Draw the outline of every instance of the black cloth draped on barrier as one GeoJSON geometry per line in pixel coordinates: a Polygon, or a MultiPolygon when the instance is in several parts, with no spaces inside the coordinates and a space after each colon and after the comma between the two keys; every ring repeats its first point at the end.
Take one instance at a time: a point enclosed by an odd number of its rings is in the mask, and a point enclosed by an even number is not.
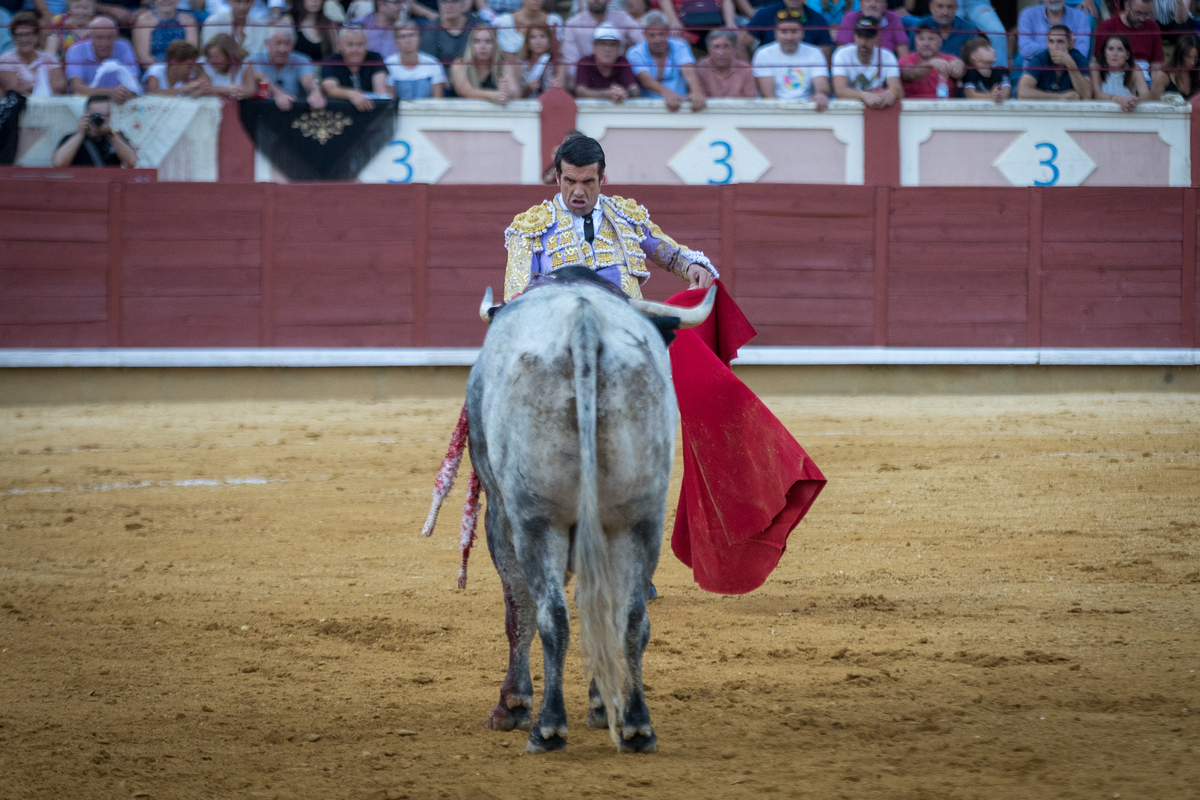
{"type": "Polygon", "coordinates": [[[0,164],[9,165],[13,164],[17,154],[19,131],[19,119],[26,103],[25,97],[14,91],[10,91],[0,98],[0,164]]]}
{"type": "Polygon", "coordinates": [[[260,152],[290,181],[351,181],[391,139],[395,129],[397,105],[395,100],[375,100],[374,110],[360,113],[348,100],[330,99],[325,109],[313,110],[305,102],[296,102],[290,111],[279,111],[273,100],[248,99],[239,102],[239,116],[244,127],[260,152]]]}

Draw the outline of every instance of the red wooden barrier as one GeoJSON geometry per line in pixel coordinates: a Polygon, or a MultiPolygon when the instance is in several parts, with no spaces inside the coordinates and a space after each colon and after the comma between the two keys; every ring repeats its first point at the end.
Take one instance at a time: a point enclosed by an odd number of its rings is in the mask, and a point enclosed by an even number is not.
{"type": "MultiPolygon", "coordinates": [[[[515,214],[549,195],[551,187],[321,184],[142,184],[0,179],[0,347],[210,346],[478,346],[485,332],[476,315],[484,287],[501,285],[504,266],[503,230],[515,214]]],[[[921,188],[741,185],[721,187],[605,187],[643,202],[668,234],[715,257],[723,277],[759,331],[756,345],[793,345],[1194,347],[1198,339],[1197,190],[921,188]]],[[[657,273],[646,287],[646,296],[662,299],[682,287],[672,275],[657,273]]]]}

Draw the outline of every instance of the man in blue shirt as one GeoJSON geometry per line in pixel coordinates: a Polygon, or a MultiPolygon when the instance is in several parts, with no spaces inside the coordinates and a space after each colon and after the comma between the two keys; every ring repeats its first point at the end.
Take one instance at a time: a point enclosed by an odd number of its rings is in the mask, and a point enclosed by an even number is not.
{"type": "Polygon", "coordinates": [[[692,111],[702,111],[705,107],[705,96],[701,88],[695,71],[694,60],[690,46],[682,40],[669,38],[669,23],[661,11],[646,12],[643,18],[644,41],[629,48],[625,56],[642,87],[642,97],[662,99],[670,111],[677,111],[685,97],[690,101],[692,111]]]}
{"type": "Polygon", "coordinates": [[[739,33],[739,46],[745,50],[746,56],[745,60],[749,60],[749,52],[758,46],[770,44],[775,41],[775,28],[777,16],[780,11],[786,11],[800,23],[804,30],[802,42],[820,48],[828,62],[833,48],[833,41],[829,30],[831,26],[827,18],[820,13],[806,6],[804,0],[779,0],[760,7],[744,30],[739,33]]]}
{"type": "Polygon", "coordinates": [[[1045,36],[1053,25],[1059,24],[1064,25],[1072,31],[1076,47],[1086,58],[1090,55],[1092,26],[1090,18],[1083,12],[1070,6],[1063,0],[1043,0],[1043,4],[1028,7],[1022,11],[1018,19],[1019,51],[1022,59],[1028,59],[1045,49],[1045,36]]]}
{"type": "Polygon", "coordinates": [[[1017,97],[1023,100],[1088,100],[1092,98],[1093,92],[1086,60],[1080,52],[1072,47],[1072,35],[1070,29],[1063,25],[1054,25],[1046,36],[1047,49],[1026,60],[1025,67],[1028,71],[1023,74],[1018,85],[1017,97]]]}
{"type": "MultiPolygon", "coordinates": [[[[930,0],[929,7],[930,14],[921,20],[922,23],[932,21],[936,23],[943,39],[940,51],[958,58],[961,54],[962,46],[968,41],[980,35],[975,26],[958,14],[958,0],[930,0]]],[[[910,49],[916,50],[912,31],[910,34],[910,49]]]]}

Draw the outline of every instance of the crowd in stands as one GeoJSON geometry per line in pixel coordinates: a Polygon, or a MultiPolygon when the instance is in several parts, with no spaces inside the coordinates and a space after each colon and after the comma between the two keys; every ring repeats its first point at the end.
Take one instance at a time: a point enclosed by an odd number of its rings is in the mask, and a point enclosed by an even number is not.
{"type": "Polygon", "coordinates": [[[703,110],[709,97],[774,98],[810,101],[819,112],[834,98],[852,99],[877,109],[907,98],[1105,100],[1131,111],[1140,102],[1172,94],[1190,100],[1200,89],[1199,0],[1042,0],[1022,9],[1015,30],[1006,30],[988,0],[144,0],[0,0],[0,94],[104,96],[119,104],[137,95],[263,97],[286,109],[299,100],[319,109],[330,99],[344,99],[363,111],[382,98],[470,97],[502,104],[557,88],[618,104],[635,97],[659,100],[669,109],[703,110]]]}

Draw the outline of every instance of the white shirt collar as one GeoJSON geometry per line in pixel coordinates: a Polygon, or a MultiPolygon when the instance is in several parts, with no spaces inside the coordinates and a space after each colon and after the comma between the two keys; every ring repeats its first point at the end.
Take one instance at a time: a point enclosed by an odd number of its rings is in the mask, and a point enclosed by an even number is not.
{"type": "MultiPolygon", "coordinates": [[[[564,209],[571,218],[573,227],[577,237],[582,241],[584,234],[583,221],[584,217],[573,215],[567,207],[560,192],[555,199],[560,208],[564,209]]],[[[601,195],[591,213],[593,223],[594,235],[599,233],[603,216],[602,201],[603,196],[601,195]]]]}

